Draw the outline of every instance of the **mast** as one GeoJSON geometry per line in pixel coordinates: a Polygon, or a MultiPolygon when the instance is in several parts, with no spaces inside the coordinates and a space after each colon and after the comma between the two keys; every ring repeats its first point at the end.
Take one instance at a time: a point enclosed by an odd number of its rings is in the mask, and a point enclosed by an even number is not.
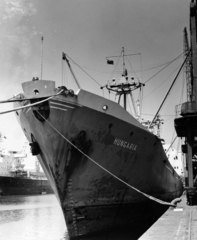
{"type": "Polygon", "coordinates": [[[42,35],[41,40],[41,75],[40,79],[42,80],[42,76],[43,66],[43,39],[44,39],[42,35]]]}
{"type": "MultiPolygon", "coordinates": [[[[123,68],[122,77],[125,77],[125,80],[128,80],[127,73],[127,71],[125,67],[125,54],[124,47],[122,47],[122,54],[123,64],[123,68]]],[[[123,104],[125,111],[127,108],[127,94],[123,93],[124,102],[124,106],[123,104]]],[[[135,113],[136,113],[136,112],[134,109],[135,113]]]]}
{"type": "Polygon", "coordinates": [[[72,74],[74,79],[76,83],[78,88],[81,89],[81,87],[73,71],[69,61],[65,53],[63,51],[62,55],[62,59],[66,61],[71,73],[72,74]]]}
{"type": "Polygon", "coordinates": [[[125,73],[125,54],[124,47],[122,47],[122,51],[123,59],[123,76],[125,73]]]}
{"type": "MultiPolygon", "coordinates": [[[[110,91],[111,91],[115,92],[118,97],[118,104],[120,104],[121,97],[123,97],[123,106],[126,111],[127,109],[127,98],[129,95],[133,106],[134,114],[139,117],[140,114],[137,111],[135,102],[133,96],[132,91],[145,85],[140,82],[135,82],[133,77],[132,76],[130,81],[129,83],[128,72],[125,66],[125,56],[137,55],[140,53],[134,54],[125,55],[125,51],[123,46],[121,52],[121,53],[123,67],[122,71],[121,80],[118,84],[116,84],[116,80],[113,78],[112,82],[108,82],[108,83],[105,87],[110,91]]],[[[117,56],[109,56],[111,57],[107,57],[107,60],[108,64],[113,64],[113,61],[108,59],[108,58],[119,57],[117,56]]]]}

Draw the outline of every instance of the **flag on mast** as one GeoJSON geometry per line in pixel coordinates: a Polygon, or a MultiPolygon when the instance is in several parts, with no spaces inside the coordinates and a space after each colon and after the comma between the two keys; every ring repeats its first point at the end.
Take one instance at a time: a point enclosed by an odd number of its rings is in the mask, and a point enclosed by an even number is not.
{"type": "Polygon", "coordinates": [[[112,60],[107,59],[107,64],[112,65],[114,65],[114,61],[112,60]]]}

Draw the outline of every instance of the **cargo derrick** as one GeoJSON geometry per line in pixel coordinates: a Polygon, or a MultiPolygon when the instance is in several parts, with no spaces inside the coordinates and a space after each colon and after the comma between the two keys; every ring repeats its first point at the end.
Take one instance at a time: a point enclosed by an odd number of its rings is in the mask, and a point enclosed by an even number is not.
{"type": "Polygon", "coordinates": [[[196,148],[197,143],[196,138],[197,140],[197,34],[196,30],[197,24],[197,4],[196,0],[192,0],[190,4],[190,36],[191,48],[189,49],[186,27],[184,30],[184,52],[188,57],[185,63],[185,71],[187,83],[187,101],[180,105],[176,106],[176,112],[182,116],[175,119],[174,123],[178,138],[179,137],[185,137],[185,143],[182,147],[182,151],[186,154],[186,164],[188,172],[188,182],[186,182],[187,200],[188,205],[197,205],[197,174],[195,170],[195,163],[197,159],[195,160],[197,152],[197,146],[196,148]]]}

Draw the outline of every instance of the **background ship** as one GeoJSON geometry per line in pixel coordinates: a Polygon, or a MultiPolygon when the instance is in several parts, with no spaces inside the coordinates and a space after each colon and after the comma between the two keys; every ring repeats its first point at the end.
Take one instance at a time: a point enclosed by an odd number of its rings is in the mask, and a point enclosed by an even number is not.
{"type": "MultiPolygon", "coordinates": [[[[53,193],[52,189],[43,171],[40,171],[40,166],[37,160],[35,162],[36,166],[34,171],[26,170],[25,167],[24,160],[27,159],[27,153],[23,150],[19,151],[14,148],[12,150],[4,148],[1,145],[0,152],[0,195],[25,195],[44,194],[53,193]]],[[[0,144],[6,139],[1,133],[1,140],[0,144]]]]}

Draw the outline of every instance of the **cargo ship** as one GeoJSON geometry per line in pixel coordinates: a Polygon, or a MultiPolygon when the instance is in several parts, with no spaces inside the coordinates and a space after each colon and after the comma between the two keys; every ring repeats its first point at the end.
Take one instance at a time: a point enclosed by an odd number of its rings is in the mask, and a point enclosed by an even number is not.
{"type": "MultiPolygon", "coordinates": [[[[110,80],[103,88],[115,93],[118,98],[118,103],[83,89],[75,75],[70,64],[69,58],[64,52],[62,57],[68,66],[78,87],[76,92],[64,86],[56,87],[55,81],[34,78],[30,81],[22,83],[23,93],[19,94],[13,98],[15,114],[22,129],[31,146],[32,154],[37,156],[41,165],[62,208],[70,239],[85,237],[91,235],[105,234],[105,239],[110,236],[115,240],[120,233],[119,239],[137,239],[146,231],[167,211],[170,206],[176,206],[175,202],[178,201],[183,192],[183,185],[180,178],[170,163],[162,145],[162,140],[150,130],[154,122],[149,123],[148,128],[141,120],[134,105],[134,114],[129,114],[127,106],[127,98],[130,97],[133,104],[133,91],[141,89],[144,84],[129,77],[125,64],[125,54],[123,47],[121,53],[123,61],[123,69],[120,78],[110,80]]],[[[114,63],[108,59],[109,65],[114,63]]]]}
{"type": "MultiPolygon", "coordinates": [[[[31,144],[33,154],[36,155],[60,203],[65,219],[70,239],[84,236],[105,233],[116,234],[120,231],[130,237],[139,238],[174,202],[178,198],[182,195],[183,189],[182,183],[178,175],[169,162],[160,139],[146,128],[143,124],[126,110],[126,97],[131,95],[133,90],[140,88],[143,84],[130,81],[124,68],[120,83],[108,83],[105,87],[111,91],[115,91],[119,98],[123,97],[124,106],[80,88],[77,92],[68,89],[64,86],[56,88],[54,81],[32,79],[34,80],[22,83],[24,93],[17,95],[15,105],[16,116],[28,140],[31,144]]],[[[67,56],[63,53],[63,57],[70,66],[67,56]]]]}
{"type": "Polygon", "coordinates": [[[25,169],[24,159],[27,159],[27,154],[23,151],[13,150],[9,150],[2,148],[0,150],[0,196],[15,195],[30,195],[45,194],[54,193],[43,171],[40,170],[39,164],[37,160],[35,161],[36,167],[34,171],[29,171],[25,169]]]}

